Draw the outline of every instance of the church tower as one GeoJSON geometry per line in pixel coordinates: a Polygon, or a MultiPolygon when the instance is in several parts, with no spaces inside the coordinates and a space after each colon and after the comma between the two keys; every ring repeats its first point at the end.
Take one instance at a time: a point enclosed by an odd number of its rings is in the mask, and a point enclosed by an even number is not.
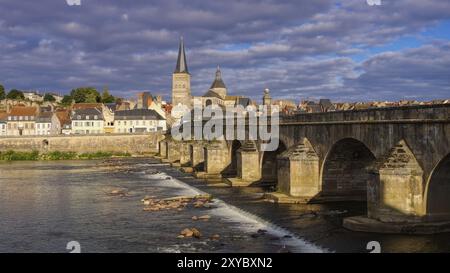
{"type": "Polygon", "coordinates": [[[181,104],[186,106],[191,107],[191,96],[190,75],[188,69],[184,44],[183,38],[181,36],[180,41],[179,50],[177,64],[175,70],[173,74],[172,87],[172,104],[175,106],[181,104]]]}
{"type": "Polygon", "coordinates": [[[210,88],[210,90],[214,92],[220,96],[224,100],[227,95],[227,89],[225,83],[223,82],[222,75],[221,71],[219,66],[218,65],[216,72],[216,74],[215,79],[210,88]]]}

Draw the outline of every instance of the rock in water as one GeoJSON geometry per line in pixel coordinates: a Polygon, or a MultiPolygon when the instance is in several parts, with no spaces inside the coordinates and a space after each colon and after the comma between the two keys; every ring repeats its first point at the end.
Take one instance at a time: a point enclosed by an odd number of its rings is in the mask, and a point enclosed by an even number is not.
{"type": "Polygon", "coordinates": [[[212,236],[211,239],[212,240],[219,240],[220,239],[220,235],[216,234],[212,236]]]}
{"type": "Polygon", "coordinates": [[[183,235],[185,237],[192,237],[194,234],[194,232],[190,229],[187,228],[183,230],[180,234],[181,235],[183,235]]]}
{"type": "Polygon", "coordinates": [[[193,234],[192,235],[193,237],[198,239],[201,238],[201,234],[200,231],[195,228],[192,228],[191,230],[193,234]]]}
{"type": "Polygon", "coordinates": [[[266,234],[267,232],[267,230],[262,229],[258,229],[257,233],[260,234],[266,234]]]}
{"type": "Polygon", "coordinates": [[[211,217],[208,215],[205,215],[198,217],[198,220],[208,221],[211,217]]]}
{"type": "Polygon", "coordinates": [[[197,216],[193,216],[192,219],[193,221],[197,221],[199,218],[197,216]]]}

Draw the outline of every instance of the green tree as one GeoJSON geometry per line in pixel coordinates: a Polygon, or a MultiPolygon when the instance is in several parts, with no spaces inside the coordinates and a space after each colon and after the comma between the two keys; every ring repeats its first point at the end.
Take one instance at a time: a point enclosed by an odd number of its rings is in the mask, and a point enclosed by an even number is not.
{"type": "Polygon", "coordinates": [[[4,86],[0,84],[0,100],[4,100],[6,97],[5,91],[5,87],[4,86]]]}
{"type": "Polygon", "coordinates": [[[24,100],[25,98],[23,92],[16,89],[14,89],[10,90],[10,91],[6,97],[6,98],[16,100],[24,100]]]}
{"type": "Polygon", "coordinates": [[[52,95],[47,93],[47,94],[44,95],[44,101],[55,102],[56,100],[54,96],[52,95]]]}
{"type": "Polygon", "coordinates": [[[102,103],[111,103],[115,102],[115,97],[109,93],[108,89],[106,87],[103,91],[102,96],[102,103]]]}
{"type": "Polygon", "coordinates": [[[5,98],[6,96],[4,86],[0,84],[0,100],[6,99],[5,98]]]}
{"type": "Polygon", "coordinates": [[[101,97],[100,95],[96,89],[91,87],[80,87],[82,88],[78,88],[71,91],[71,95],[73,99],[76,103],[94,103],[101,102],[101,97]]]}
{"type": "Polygon", "coordinates": [[[67,106],[71,105],[73,101],[73,100],[72,96],[69,95],[65,95],[62,100],[61,103],[62,105],[67,106]]]}

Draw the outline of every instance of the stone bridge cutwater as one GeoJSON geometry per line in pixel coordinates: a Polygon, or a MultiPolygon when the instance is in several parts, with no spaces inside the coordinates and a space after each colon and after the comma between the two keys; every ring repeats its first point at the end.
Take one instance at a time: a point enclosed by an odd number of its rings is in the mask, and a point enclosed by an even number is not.
{"type": "Polygon", "coordinates": [[[159,145],[160,155],[163,160],[194,174],[198,178],[215,179],[220,178],[234,186],[246,186],[263,183],[275,183],[277,191],[266,196],[273,201],[301,203],[358,200],[367,201],[367,216],[351,217],[344,220],[344,226],[352,230],[401,233],[432,233],[450,230],[450,105],[432,105],[388,108],[282,116],[280,120],[279,148],[275,151],[260,151],[261,141],[218,140],[214,141],[175,141],[168,135],[159,145]]]}

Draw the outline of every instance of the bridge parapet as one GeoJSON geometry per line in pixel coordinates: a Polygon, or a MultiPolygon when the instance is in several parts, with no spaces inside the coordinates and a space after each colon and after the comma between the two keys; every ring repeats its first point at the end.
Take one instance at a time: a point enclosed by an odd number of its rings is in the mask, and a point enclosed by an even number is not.
{"type": "Polygon", "coordinates": [[[316,113],[304,113],[291,116],[281,116],[281,124],[297,123],[332,122],[348,122],[355,121],[359,122],[364,121],[364,122],[381,121],[403,121],[401,122],[410,121],[450,121],[450,104],[441,104],[439,105],[430,105],[410,106],[400,107],[378,108],[374,108],[361,110],[343,111],[316,113]]]}

